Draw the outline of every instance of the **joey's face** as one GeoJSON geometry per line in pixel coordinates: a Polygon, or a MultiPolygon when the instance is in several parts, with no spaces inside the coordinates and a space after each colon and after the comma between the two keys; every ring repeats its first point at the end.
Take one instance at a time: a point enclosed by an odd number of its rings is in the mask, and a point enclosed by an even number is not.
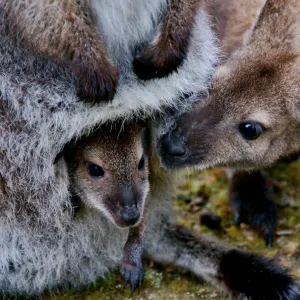
{"type": "Polygon", "coordinates": [[[213,86],[208,99],[200,99],[191,111],[178,120],[177,127],[161,138],[160,145],[161,160],[166,167],[197,166],[201,169],[216,166],[224,166],[251,169],[269,165],[281,157],[300,149],[300,127],[298,113],[299,83],[296,78],[300,73],[295,66],[295,60],[283,55],[278,57],[270,57],[270,61],[262,61],[254,58],[240,61],[236,59],[234,64],[224,66],[219,68],[214,77],[213,86]]]}
{"type": "Polygon", "coordinates": [[[97,134],[83,140],[77,146],[74,159],[76,164],[72,176],[72,187],[85,205],[99,210],[115,224],[120,227],[124,227],[133,226],[139,223],[143,213],[145,200],[149,189],[148,176],[148,168],[147,157],[144,152],[142,145],[140,128],[132,127],[125,127],[124,131],[116,130],[105,130],[97,132],[97,134]]]}

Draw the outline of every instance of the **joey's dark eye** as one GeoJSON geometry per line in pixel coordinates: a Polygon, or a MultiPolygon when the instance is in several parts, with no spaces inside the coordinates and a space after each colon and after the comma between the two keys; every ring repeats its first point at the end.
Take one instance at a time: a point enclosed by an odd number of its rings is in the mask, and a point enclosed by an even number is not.
{"type": "Polygon", "coordinates": [[[145,156],[143,153],[143,156],[142,156],[138,166],[138,170],[144,170],[145,166],[145,156]]]}
{"type": "Polygon", "coordinates": [[[239,125],[239,130],[243,137],[248,140],[254,140],[258,138],[265,130],[263,126],[259,122],[251,121],[246,121],[248,122],[244,122],[239,125]]]}
{"type": "Polygon", "coordinates": [[[87,170],[90,176],[95,177],[103,177],[104,175],[104,170],[99,166],[93,163],[87,163],[87,170]]]}

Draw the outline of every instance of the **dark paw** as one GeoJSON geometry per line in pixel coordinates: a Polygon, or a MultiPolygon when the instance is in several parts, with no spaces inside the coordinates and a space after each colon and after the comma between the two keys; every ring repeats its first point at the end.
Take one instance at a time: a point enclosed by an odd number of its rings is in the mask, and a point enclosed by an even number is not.
{"type": "Polygon", "coordinates": [[[136,289],[140,290],[144,280],[144,270],[142,261],[141,261],[137,263],[129,263],[123,262],[120,270],[126,285],[128,283],[130,284],[131,292],[131,297],[136,289]]]}
{"type": "Polygon", "coordinates": [[[277,211],[275,202],[273,201],[271,193],[265,177],[261,171],[251,173],[245,172],[236,172],[232,179],[230,186],[229,198],[234,212],[234,222],[237,227],[242,223],[249,224],[252,228],[256,229],[263,234],[267,246],[270,247],[272,246],[274,230],[276,226],[277,216],[277,211]]]}
{"type": "Polygon", "coordinates": [[[264,212],[255,213],[253,211],[245,213],[241,208],[239,211],[234,212],[234,222],[236,226],[240,226],[241,223],[249,224],[252,228],[256,229],[260,233],[261,233],[264,238],[267,248],[271,248],[273,244],[273,238],[276,225],[276,210],[275,203],[270,202],[266,208],[264,212]]]}
{"type": "Polygon", "coordinates": [[[79,59],[76,64],[72,66],[73,71],[76,77],[76,84],[78,96],[81,100],[91,103],[98,103],[104,101],[111,101],[115,94],[118,83],[119,76],[119,72],[117,67],[109,65],[105,66],[101,66],[101,68],[97,69],[97,65],[93,64],[84,63],[79,59]]]}
{"type": "Polygon", "coordinates": [[[147,49],[134,59],[133,63],[133,67],[136,74],[140,79],[144,80],[148,80],[156,78],[160,78],[165,77],[169,75],[173,72],[177,71],[178,68],[182,63],[186,56],[186,53],[182,51],[173,51],[170,49],[166,49],[162,51],[157,47],[152,46],[147,49]]]}
{"type": "Polygon", "coordinates": [[[296,280],[288,274],[286,270],[267,259],[262,257],[236,250],[232,250],[223,256],[220,266],[219,273],[222,279],[228,288],[233,294],[240,295],[245,295],[248,299],[257,300],[273,300],[277,299],[286,300],[300,300],[300,287],[296,280]]]}

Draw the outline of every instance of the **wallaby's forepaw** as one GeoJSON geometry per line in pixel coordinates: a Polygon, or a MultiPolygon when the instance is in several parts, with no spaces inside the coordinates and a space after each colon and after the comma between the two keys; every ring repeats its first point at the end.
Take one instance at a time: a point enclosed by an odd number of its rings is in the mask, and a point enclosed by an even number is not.
{"type": "Polygon", "coordinates": [[[257,230],[263,234],[267,248],[272,248],[274,232],[276,225],[276,210],[275,203],[271,202],[265,207],[265,211],[257,211],[259,212],[251,211],[245,217],[245,212],[243,212],[241,207],[237,209],[234,213],[234,221],[236,226],[238,226],[242,223],[248,224],[253,228],[257,230]]]}
{"type": "Polygon", "coordinates": [[[275,264],[270,260],[256,255],[236,250],[231,250],[224,255],[221,260],[220,268],[218,273],[221,277],[227,287],[234,295],[249,297],[245,299],[258,300],[273,300],[277,299],[286,300],[300,300],[300,285],[293,277],[289,275],[285,269],[275,264]]]}
{"type": "Polygon", "coordinates": [[[186,47],[181,47],[180,45],[172,46],[172,44],[166,41],[164,45],[163,43],[152,44],[147,48],[138,56],[134,60],[133,64],[134,70],[137,75],[140,79],[146,80],[165,77],[172,73],[172,72],[177,71],[178,67],[182,64],[186,56],[186,47]]]}
{"type": "Polygon", "coordinates": [[[274,230],[275,230],[277,218],[277,212],[276,205],[272,198],[265,176],[261,171],[251,173],[243,172],[237,172],[233,177],[230,186],[229,198],[234,212],[234,221],[236,226],[238,226],[242,223],[245,223],[258,230],[264,234],[265,242],[268,247],[272,246],[274,230]]]}
{"type": "Polygon", "coordinates": [[[142,259],[139,259],[134,261],[130,262],[123,260],[121,268],[121,273],[125,282],[125,286],[128,282],[130,284],[131,292],[131,297],[136,289],[140,290],[144,280],[144,269],[142,259]]]}
{"type": "Polygon", "coordinates": [[[104,62],[90,61],[84,59],[84,56],[80,56],[76,60],[72,65],[72,69],[76,77],[76,84],[79,98],[84,101],[91,103],[98,103],[104,101],[109,101],[113,99],[118,84],[119,76],[119,71],[117,67],[104,62]]]}

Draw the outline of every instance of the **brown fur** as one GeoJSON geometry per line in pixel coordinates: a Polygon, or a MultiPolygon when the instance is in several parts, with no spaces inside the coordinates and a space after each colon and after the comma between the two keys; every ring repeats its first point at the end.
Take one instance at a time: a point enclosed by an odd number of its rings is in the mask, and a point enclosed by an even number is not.
{"type": "Polygon", "coordinates": [[[186,115],[179,121],[177,129],[168,135],[170,144],[181,142],[185,145],[185,150],[182,156],[164,155],[163,159],[166,164],[173,166],[177,165],[196,164],[201,168],[216,166],[226,166],[251,169],[269,165],[282,157],[300,149],[300,111],[299,84],[300,70],[299,47],[299,16],[300,2],[295,0],[268,0],[257,21],[247,34],[244,43],[243,47],[233,52],[225,64],[218,68],[213,78],[213,86],[208,99],[202,99],[194,108],[192,112],[186,115]],[[252,121],[259,122],[266,129],[256,140],[246,140],[239,131],[239,125],[246,121],[252,121]]]}
{"type": "Polygon", "coordinates": [[[163,77],[169,74],[180,66],[182,62],[185,58],[188,51],[189,43],[193,25],[194,25],[195,17],[201,4],[205,4],[203,0],[173,0],[170,5],[163,21],[161,30],[155,41],[152,43],[135,59],[134,64],[135,70],[141,79],[150,79],[156,77],[163,77]]]}
{"type": "Polygon", "coordinates": [[[124,247],[121,271],[126,282],[130,282],[132,293],[137,287],[140,288],[143,280],[143,266],[142,262],[143,242],[143,237],[147,220],[148,213],[144,203],[149,188],[148,179],[148,165],[143,151],[141,133],[141,127],[134,125],[130,126],[126,125],[124,131],[117,125],[112,125],[107,127],[102,128],[91,136],[84,138],[75,145],[75,148],[70,148],[64,155],[68,165],[71,181],[71,188],[73,192],[73,199],[72,204],[77,206],[76,210],[79,214],[82,209],[84,212],[84,205],[98,209],[110,218],[119,227],[130,227],[127,241],[124,247]],[[104,175],[100,177],[95,178],[90,175],[87,169],[90,162],[99,166],[102,168],[104,175]],[[127,215],[139,215],[138,219],[134,219],[134,222],[126,223],[122,215],[125,211],[127,215]]]}
{"type": "Polygon", "coordinates": [[[20,1],[3,1],[7,31],[12,33],[14,38],[19,42],[23,42],[36,53],[50,58],[68,63],[75,74],[79,93],[82,99],[94,102],[103,99],[108,100],[112,99],[115,91],[118,80],[118,69],[110,63],[104,46],[99,39],[96,28],[92,20],[92,14],[89,0],[70,1],[68,0],[52,1],[48,0],[22,0],[20,1]]]}

